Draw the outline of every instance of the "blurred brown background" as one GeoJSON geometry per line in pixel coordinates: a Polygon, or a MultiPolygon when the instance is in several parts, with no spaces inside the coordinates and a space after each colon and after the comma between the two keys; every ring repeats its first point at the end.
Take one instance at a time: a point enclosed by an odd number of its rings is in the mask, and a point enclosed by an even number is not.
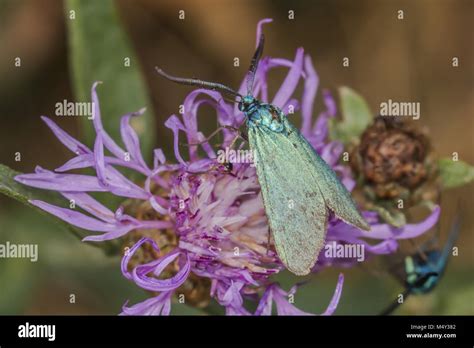
{"type": "MultiPolygon", "coordinates": [[[[348,85],[364,96],[374,112],[378,112],[380,103],[388,99],[421,102],[420,124],[429,128],[436,151],[441,156],[450,156],[455,150],[464,161],[474,164],[473,26],[474,20],[474,0],[427,0],[407,1],[346,0],[292,1],[208,0],[194,1],[119,0],[118,4],[121,17],[139,58],[152,99],[157,122],[158,146],[170,149],[171,134],[162,124],[176,109],[191,89],[168,83],[154,74],[153,69],[157,64],[177,76],[194,76],[209,80],[218,80],[237,88],[245,73],[254,48],[256,23],[263,18],[271,17],[275,22],[265,25],[266,42],[265,55],[293,59],[296,47],[302,46],[311,55],[320,78],[320,86],[335,91],[341,85],[348,85]],[[350,67],[342,67],[342,57],[350,57],[350,67]],[[240,57],[241,67],[233,67],[233,57],[240,57]],[[185,10],[185,21],[178,20],[178,10],[185,10]],[[452,57],[459,57],[459,68],[452,67],[452,57]],[[295,20],[288,20],[288,10],[295,10],[295,20]],[[404,20],[397,19],[397,10],[404,10],[404,20]]],[[[52,169],[69,158],[68,152],[54,137],[40,119],[39,115],[53,115],[55,103],[64,99],[73,100],[68,69],[68,58],[63,3],[57,0],[0,0],[0,162],[20,171],[32,171],[36,164],[52,169]],[[21,69],[14,66],[14,57],[22,57],[21,69]],[[22,153],[22,162],[15,162],[13,154],[18,151],[22,153]]],[[[460,240],[460,256],[453,261],[453,266],[470,274],[471,292],[474,261],[472,253],[474,216],[471,212],[474,201],[474,184],[448,192],[443,198],[442,228],[449,224],[459,200],[465,215],[460,240]]],[[[14,216],[20,205],[0,196],[0,218],[4,220],[0,228],[6,228],[6,216],[14,216]]],[[[75,136],[79,133],[77,125],[71,119],[58,122],[75,136]]],[[[274,71],[271,83],[275,89],[284,76],[284,71],[274,71]]],[[[51,236],[64,233],[48,229],[51,236]]],[[[212,129],[214,122],[209,121],[205,128],[212,129]]],[[[94,298],[88,306],[95,309],[94,298]]],[[[44,217],[35,217],[42,225],[44,217]]],[[[39,287],[46,293],[49,287],[39,287]]],[[[69,242],[79,244],[70,237],[69,242]]],[[[59,311],[70,311],[61,307],[59,311]]]]}

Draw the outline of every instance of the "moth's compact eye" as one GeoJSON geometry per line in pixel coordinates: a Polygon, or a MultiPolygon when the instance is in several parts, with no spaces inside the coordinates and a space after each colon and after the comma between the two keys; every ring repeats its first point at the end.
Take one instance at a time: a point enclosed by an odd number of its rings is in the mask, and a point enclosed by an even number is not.
{"type": "Polygon", "coordinates": [[[243,102],[239,102],[238,107],[240,111],[244,111],[244,107],[243,102]]]}

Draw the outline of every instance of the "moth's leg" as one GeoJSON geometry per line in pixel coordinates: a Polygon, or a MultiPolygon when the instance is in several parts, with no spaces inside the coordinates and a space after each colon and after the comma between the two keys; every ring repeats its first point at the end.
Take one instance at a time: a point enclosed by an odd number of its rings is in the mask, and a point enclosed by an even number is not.
{"type": "Polygon", "coordinates": [[[243,140],[244,142],[248,142],[248,138],[246,134],[242,132],[238,132],[240,133],[232,140],[229,146],[230,149],[234,148],[234,147],[236,143],[239,138],[243,140]]]}
{"type": "Polygon", "coordinates": [[[224,125],[226,126],[221,126],[211,133],[207,138],[202,141],[195,143],[188,144],[184,143],[180,143],[180,145],[189,147],[191,146],[195,146],[203,144],[207,142],[212,138],[218,134],[222,129],[228,129],[232,130],[236,132],[240,132],[239,128],[233,127],[234,126],[224,125]]]}
{"type": "MultiPolygon", "coordinates": [[[[208,173],[214,171],[219,171],[222,173],[231,175],[236,176],[232,171],[233,166],[231,162],[220,163],[216,163],[210,166],[207,170],[196,172],[187,171],[188,173],[193,174],[203,174],[208,173]]],[[[197,145],[207,142],[211,138],[217,134],[217,132],[225,128],[233,130],[240,133],[240,129],[230,126],[222,126],[217,129],[208,137],[205,140],[198,143],[190,144],[183,144],[188,146],[197,145]]],[[[240,137],[239,133],[232,141],[231,148],[234,142],[240,137]]]]}
{"type": "Polygon", "coordinates": [[[238,135],[240,135],[242,139],[246,142],[248,142],[248,135],[246,133],[242,132],[238,135]]]}
{"type": "MultiPolygon", "coordinates": [[[[230,149],[234,149],[235,146],[237,141],[239,138],[243,140],[244,142],[248,142],[248,138],[247,134],[243,132],[238,128],[230,126],[224,126],[222,127],[227,128],[233,130],[238,134],[233,138],[228,147],[230,149]]],[[[219,144],[219,147],[222,147],[223,145],[224,144],[219,144]]]]}

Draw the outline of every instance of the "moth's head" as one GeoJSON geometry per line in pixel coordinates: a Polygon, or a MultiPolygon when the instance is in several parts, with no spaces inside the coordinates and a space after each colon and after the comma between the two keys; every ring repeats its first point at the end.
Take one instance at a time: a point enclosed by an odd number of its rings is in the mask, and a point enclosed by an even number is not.
{"type": "Polygon", "coordinates": [[[247,95],[242,98],[238,105],[239,110],[243,112],[247,112],[251,107],[253,105],[256,103],[256,99],[251,95],[247,95]]]}

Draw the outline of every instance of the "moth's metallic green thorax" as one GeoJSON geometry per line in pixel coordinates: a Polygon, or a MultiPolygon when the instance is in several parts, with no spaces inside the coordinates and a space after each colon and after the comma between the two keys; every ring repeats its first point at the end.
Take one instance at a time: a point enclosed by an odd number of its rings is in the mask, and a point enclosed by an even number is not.
{"type": "Polygon", "coordinates": [[[286,130],[284,126],[283,119],[286,117],[280,109],[272,104],[264,103],[250,95],[246,95],[239,103],[239,108],[246,116],[246,124],[248,128],[261,127],[274,132],[283,132],[286,130]]]}

